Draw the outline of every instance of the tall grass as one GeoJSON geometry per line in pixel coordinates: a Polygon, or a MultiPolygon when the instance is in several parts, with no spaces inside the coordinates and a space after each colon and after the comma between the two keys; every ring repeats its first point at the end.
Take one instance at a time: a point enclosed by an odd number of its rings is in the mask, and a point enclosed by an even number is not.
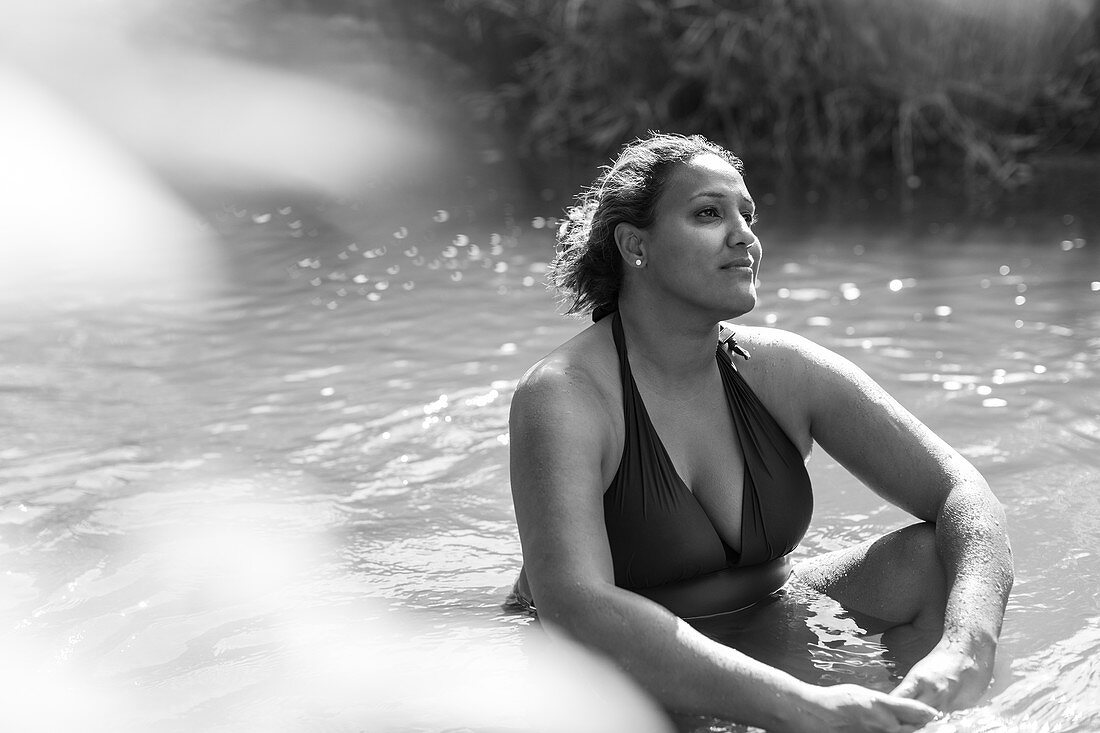
{"type": "Polygon", "coordinates": [[[704,132],[755,161],[859,175],[872,160],[887,160],[912,184],[928,169],[960,170],[972,185],[1011,189],[1030,179],[1029,155],[1057,147],[1074,149],[1098,144],[1100,74],[1097,28],[1099,2],[1089,10],[1067,0],[682,0],[447,0],[446,7],[474,34],[471,39],[497,56],[496,84],[471,98],[477,106],[513,123],[524,150],[540,155],[578,148],[604,153],[649,128],[704,132]]]}
{"type": "Polygon", "coordinates": [[[817,178],[864,174],[871,165],[893,168],[903,188],[946,172],[973,190],[1009,191],[1032,179],[1035,156],[1051,152],[1100,151],[1100,0],[220,0],[218,18],[184,30],[222,48],[317,71],[394,101],[400,109],[419,110],[487,139],[501,129],[511,132],[512,148],[534,159],[579,152],[584,159],[605,158],[625,141],[650,129],[704,133],[734,150],[758,171],[760,166],[817,178]]]}

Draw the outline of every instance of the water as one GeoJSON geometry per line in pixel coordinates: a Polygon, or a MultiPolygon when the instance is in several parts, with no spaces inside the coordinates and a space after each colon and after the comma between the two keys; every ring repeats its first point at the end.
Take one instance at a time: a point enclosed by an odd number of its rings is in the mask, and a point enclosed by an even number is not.
{"type": "MultiPolygon", "coordinates": [[[[643,730],[651,710],[604,666],[567,652],[556,662],[532,661],[540,633],[528,617],[505,614],[499,605],[521,562],[507,479],[509,392],[528,365],[585,325],[559,316],[541,283],[547,259],[556,200],[522,210],[437,200],[382,208],[264,200],[213,207],[207,220],[220,239],[221,276],[160,298],[73,288],[37,304],[6,299],[0,312],[0,556],[0,615],[7,729],[147,731],[530,730],[532,718],[555,730],[643,730]]],[[[1008,510],[1018,578],[1005,622],[996,682],[982,704],[929,727],[939,731],[1086,731],[1100,729],[1100,497],[1100,254],[1073,218],[1045,228],[1005,230],[860,226],[762,227],[765,250],[761,304],[745,321],[796,330],[853,359],[981,469],[1008,510]]],[[[815,517],[800,554],[832,549],[887,531],[905,521],[818,452],[810,464],[817,497],[815,517]]],[[[852,680],[887,689],[892,672],[874,644],[844,633],[810,650],[823,680],[852,680]]],[[[681,719],[681,730],[738,730],[706,719],[681,719]]]]}

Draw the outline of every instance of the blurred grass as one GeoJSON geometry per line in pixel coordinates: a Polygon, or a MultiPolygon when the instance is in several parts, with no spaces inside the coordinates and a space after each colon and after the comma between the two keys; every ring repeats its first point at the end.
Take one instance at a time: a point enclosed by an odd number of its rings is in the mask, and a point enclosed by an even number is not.
{"type": "Polygon", "coordinates": [[[221,4],[222,32],[207,16],[202,29],[181,27],[214,45],[300,67],[316,65],[335,80],[382,94],[411,112],[426,113],[466,132],[489,161],[506,150],[535,161],[574,155],[603,160],[625,141],[650,129],[700,132],[728,145],[752,167],[819,181],[836,175],[855,180],[873,170],[889,169],[901,193],[927,182],[947,180],[969,196],[994,196],[1023,188],[1052,167],[1037,162],[1100,154],[1100,0],[500,0],[237,0],[221,4]],[[331,43],[292,42],[317,38],[317,27],[331,43]]]}
{"type": "Polygon", "coordinates": [[[511,76],[477,100],[516,125],[523,146],[542,155],[573,146],[605,152],[649,128],[700,131],[721,140],[751,161],[813,167],[859,175],[871,161],[888,159],[907,181],[929,166],[959,169],[973,185],[1010,189],[1031,180],[1030,156],[1056,149],[1096,148],[1100,123],[1097,36],[1098,6],[1056,1],[1022,2],[1007,0],[876,2],[869,0],[777,0],[770,2],[615,0],[601,2],[537,0],[451,0],[451,11],[474,19],[486,40],[515,36],[527,39],[513,60],[511,76]]]}

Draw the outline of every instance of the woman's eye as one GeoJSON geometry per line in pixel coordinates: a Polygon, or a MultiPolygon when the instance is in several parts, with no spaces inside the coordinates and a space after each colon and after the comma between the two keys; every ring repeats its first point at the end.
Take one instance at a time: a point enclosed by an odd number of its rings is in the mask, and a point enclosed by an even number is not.
{"type": "Polygon", "coordinates": [[[747,211],[742,213],[743,217],[749,226],[753,226],[757,223],[758,219],[755,213],[751,211],[747,211]]]}
{"type": "Polygon", "coordinates": [[[719,216],[719,211],[714,207],[707,207],[697,213],[698,215],[706,217],[714,217],[719,216]]]}

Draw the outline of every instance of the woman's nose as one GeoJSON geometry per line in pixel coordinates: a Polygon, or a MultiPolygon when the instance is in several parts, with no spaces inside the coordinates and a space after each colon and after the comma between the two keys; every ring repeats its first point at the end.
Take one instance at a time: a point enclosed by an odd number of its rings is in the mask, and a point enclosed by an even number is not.
{"type": "Polygon", "coordinates": [[[746,246],[750,246],[757,240],[749,224],[744,219],[738,218],[739,223],[732,227],[727,236],[727,243],[730,247],[739,245],[746,246]]]}

